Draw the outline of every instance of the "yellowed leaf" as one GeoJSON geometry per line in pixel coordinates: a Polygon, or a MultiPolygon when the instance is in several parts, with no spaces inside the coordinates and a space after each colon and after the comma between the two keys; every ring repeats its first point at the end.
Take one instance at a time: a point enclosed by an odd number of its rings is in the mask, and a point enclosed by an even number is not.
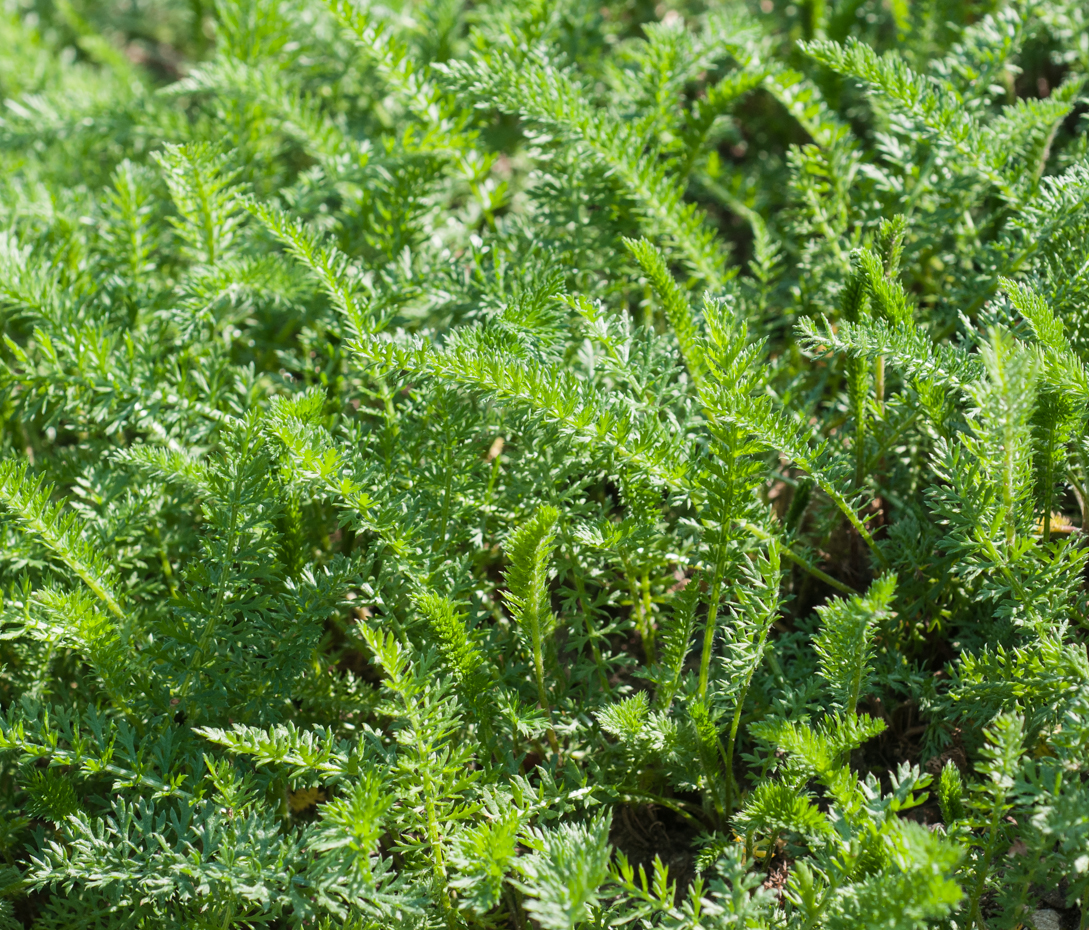
{"type": "Polygon", "coordinates": [[[326,800],[326,796],[323,790],[317,787],[312,787],[293,792],[289,792],[288,799],[289,807],[293,813],[299,813],[313,806],[326,800]]]}

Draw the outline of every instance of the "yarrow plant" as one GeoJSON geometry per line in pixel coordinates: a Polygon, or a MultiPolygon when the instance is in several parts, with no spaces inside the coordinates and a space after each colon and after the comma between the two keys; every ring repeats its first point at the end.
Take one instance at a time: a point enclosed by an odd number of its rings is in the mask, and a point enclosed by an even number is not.
{"type": "Polygon", "coordinates": [[[719,0],[715,2],[368,0],[7,0],[0,19],[0,928],[772,928],[1089,927],[1089,604],[1085,534],[1089,527],[1089,15],[1082,0],[719,0]]]}

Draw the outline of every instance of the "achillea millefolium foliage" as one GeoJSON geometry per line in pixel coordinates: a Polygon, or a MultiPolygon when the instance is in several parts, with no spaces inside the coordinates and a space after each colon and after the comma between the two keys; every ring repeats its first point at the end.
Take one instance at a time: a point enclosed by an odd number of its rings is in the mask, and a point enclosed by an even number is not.
{"type": "Polygon", "coordinates": [[[0,928],[81,928],[961,928],[1089,926],[1089,600],[1086,589],[1089,517],[1089,18],[1082,0],[668,0],[656,8],[643,0],[393,0],[9,0],[0,16],[0,928]]]}

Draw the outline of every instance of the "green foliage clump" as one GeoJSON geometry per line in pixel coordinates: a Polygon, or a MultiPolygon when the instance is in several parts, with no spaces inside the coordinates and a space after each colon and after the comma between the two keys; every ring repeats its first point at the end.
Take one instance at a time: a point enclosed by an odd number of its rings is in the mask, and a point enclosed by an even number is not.
{"type": "Polygon", "coordinates": [[[10,0],[0,21],[0,928],[765,928],[1038,927],[1047,906],[1069,926],[1089,927],[1089,595],[1085,586],[1089,521],[1089,20],[1082,0],[719,0],[506,2],[321,0],[10,0]]]}

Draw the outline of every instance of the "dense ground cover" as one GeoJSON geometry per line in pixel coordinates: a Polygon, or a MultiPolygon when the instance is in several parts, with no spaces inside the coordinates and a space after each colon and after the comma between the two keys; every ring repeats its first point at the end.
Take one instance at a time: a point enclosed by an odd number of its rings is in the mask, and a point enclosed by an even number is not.
{"type": "Polygon", "coordinates": [[[0,928],[325,927],[1001,928],[1089,925],[1089,624],[1084,527],[1089,527],[1089,143],[1084,120],[1089,31],[1083,0],[710,2],[434,0],[368,7],[346,0],[9,0],[0,17],[0,583],[0,928]]]}

